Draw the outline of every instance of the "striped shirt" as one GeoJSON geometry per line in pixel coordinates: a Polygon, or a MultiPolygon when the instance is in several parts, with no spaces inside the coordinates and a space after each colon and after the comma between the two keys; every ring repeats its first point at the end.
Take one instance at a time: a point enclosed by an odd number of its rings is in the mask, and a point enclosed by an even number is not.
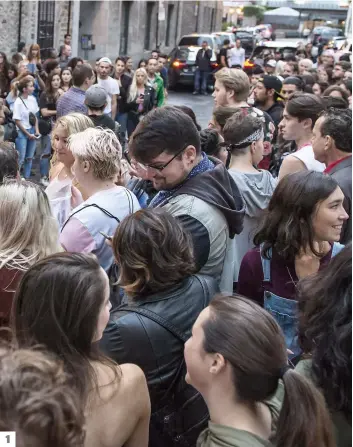
{"type": "Polygon", "coordinates": [[[84,103],[85,99],[85,91],[82,90],[76,87],[72,87],[60,97],[57,103],[57,118],[61,117],[73,112],[78,112],[87,115],[88,111],[84,103]]]}

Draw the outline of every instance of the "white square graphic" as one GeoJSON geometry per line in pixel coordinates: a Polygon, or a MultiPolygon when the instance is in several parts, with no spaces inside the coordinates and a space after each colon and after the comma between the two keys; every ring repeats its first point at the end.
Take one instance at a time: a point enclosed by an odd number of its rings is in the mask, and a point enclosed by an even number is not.
{"type": "Polygon", "coordinates": [[[10,432],[6,432],[2,431],[0,433],[0,447],[16,447],[16,434],[14,431],[10,432]]]}

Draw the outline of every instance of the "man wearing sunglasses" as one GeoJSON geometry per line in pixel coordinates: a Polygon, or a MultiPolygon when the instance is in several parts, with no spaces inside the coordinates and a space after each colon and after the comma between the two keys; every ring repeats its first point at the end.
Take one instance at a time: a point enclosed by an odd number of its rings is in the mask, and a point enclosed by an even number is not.
{"type": "Polygon", "coordinates": [[[242,231],[244,212],[244,204],[239,190],[223,164],[217,159],[207,157],[201,150],[199,134],[191,118],[182,111],[169,106],[152,111],[138,124],[130,142],[127,157],[133,168],[140,176],[151,181],[158,193],[150,203],[150,207],[163,206],[180,219],[192,236],[197,266],[200,273],[212,276],[217,279],[222,292],[232,292],[235,267],[235,251],[234,236],[242,231]]]}

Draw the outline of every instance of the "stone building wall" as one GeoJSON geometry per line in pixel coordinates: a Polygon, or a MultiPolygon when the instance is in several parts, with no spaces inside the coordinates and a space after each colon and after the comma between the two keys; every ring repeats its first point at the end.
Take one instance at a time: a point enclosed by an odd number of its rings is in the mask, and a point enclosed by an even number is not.
{"type": "MultiPolygon", "coordinates": [[[[114,59],[117,55],[124,53],[122,49],[124,44],[123,33],[124,27],[128,26],[127,45],[126,54],[130,55],[136,61],[148,55],[158,44],[161,51],[169,53],[182,35],[197,32],[211,33],[211,25],[212,9],[214,10],[213,31],[221,30],[222,12],[222,2],[216,0],[210,1],[164,1],[165,15],[165,20],[157,20],[159,2],[135,1],[128,2],[108,0],[80,1],[80,15],[78,55],[89,60],[93,60],[104,55],[114,59]],[[153,10],[149,30],[149,48],[145,48],[147,3],[153,3],[153,10]],[[97,48],[88,51],[81,49],[81,34],[92,34],[92,40],[97,48]],[[129,24],[124,23],[124,3],[130,3],[129,24]],[[167,29],[170,37],[167,42],[167,29]]],[[[0,1],[0,49],[10,56],[17,49],[20,1],[0,1]]],[[[20,40],[24,41],[29,45],[36,42],[38,23],[38,1],[34,0],[22,1],[22,19],[20,40]]],[[[55,9],[55,24],[53,40],[53,46],[58,49],[63,41],[68,28],[69,0],[56,0],[55,9]]],[[[71,35],[72,29],[73,1],[72,0],[69,27],[71,35]]]]}
{"type": "Polygon", "coordinates": [[[36,42],[37,34],[37,1],[23,1],[22,5],[20,39],[19,38],[19,23],[20,1],[2,1],[0,4],[0,50],[6,53],[9,57],[17,51],[18,41],[25,41],[29,47],[29,45],[36,42]]]}

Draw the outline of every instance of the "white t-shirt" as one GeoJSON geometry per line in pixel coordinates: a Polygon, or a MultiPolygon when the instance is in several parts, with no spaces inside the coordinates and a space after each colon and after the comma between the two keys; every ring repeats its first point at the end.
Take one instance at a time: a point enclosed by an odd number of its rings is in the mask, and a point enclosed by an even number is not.
{"type": "Polygon", "coordinates": [[[230,66],[239,65],[243,66],[243,65],[245,61],[245,49],[243,48],[239,48],[233,47],[235,48],[230,49],[229,53],[230,59],[230,66]]]}
{"type": "Polygon", "coordinates": [[[315,159],[313,150],[311,145],[307,145],[302,147],[302,148],[291,154],[294,157],[302,161],[308,170],[311,170],[319,172],[323,172],[326,168],[325,164],[324,164],[320,162],[315,159]]]}
{"type": "MultiPolygon", "coordinates": [[[[109,76],[107,79],[103,80],[99,78],[98,79],[98,85],[102,86],[106,91],[108,93],[107,104],[107,105],[104,111],[105,114],[110,114],[112,109],[111,110],[112,95],[118,95],[120,92],[118,81],[109,76]]],[[[115,119],[115,116],[111,118],[115,119]]]]}
{"type": "Polygon", "coordinates": [[[29,122],[29,112],[36,114],[39,110],[38,104],[34,96],[30,95],[27,99],[18,97],[15,101],[13,109],[13,119],[21,121],[22,124],[25,129],[29,129],[32,127],[29,122]]]}

